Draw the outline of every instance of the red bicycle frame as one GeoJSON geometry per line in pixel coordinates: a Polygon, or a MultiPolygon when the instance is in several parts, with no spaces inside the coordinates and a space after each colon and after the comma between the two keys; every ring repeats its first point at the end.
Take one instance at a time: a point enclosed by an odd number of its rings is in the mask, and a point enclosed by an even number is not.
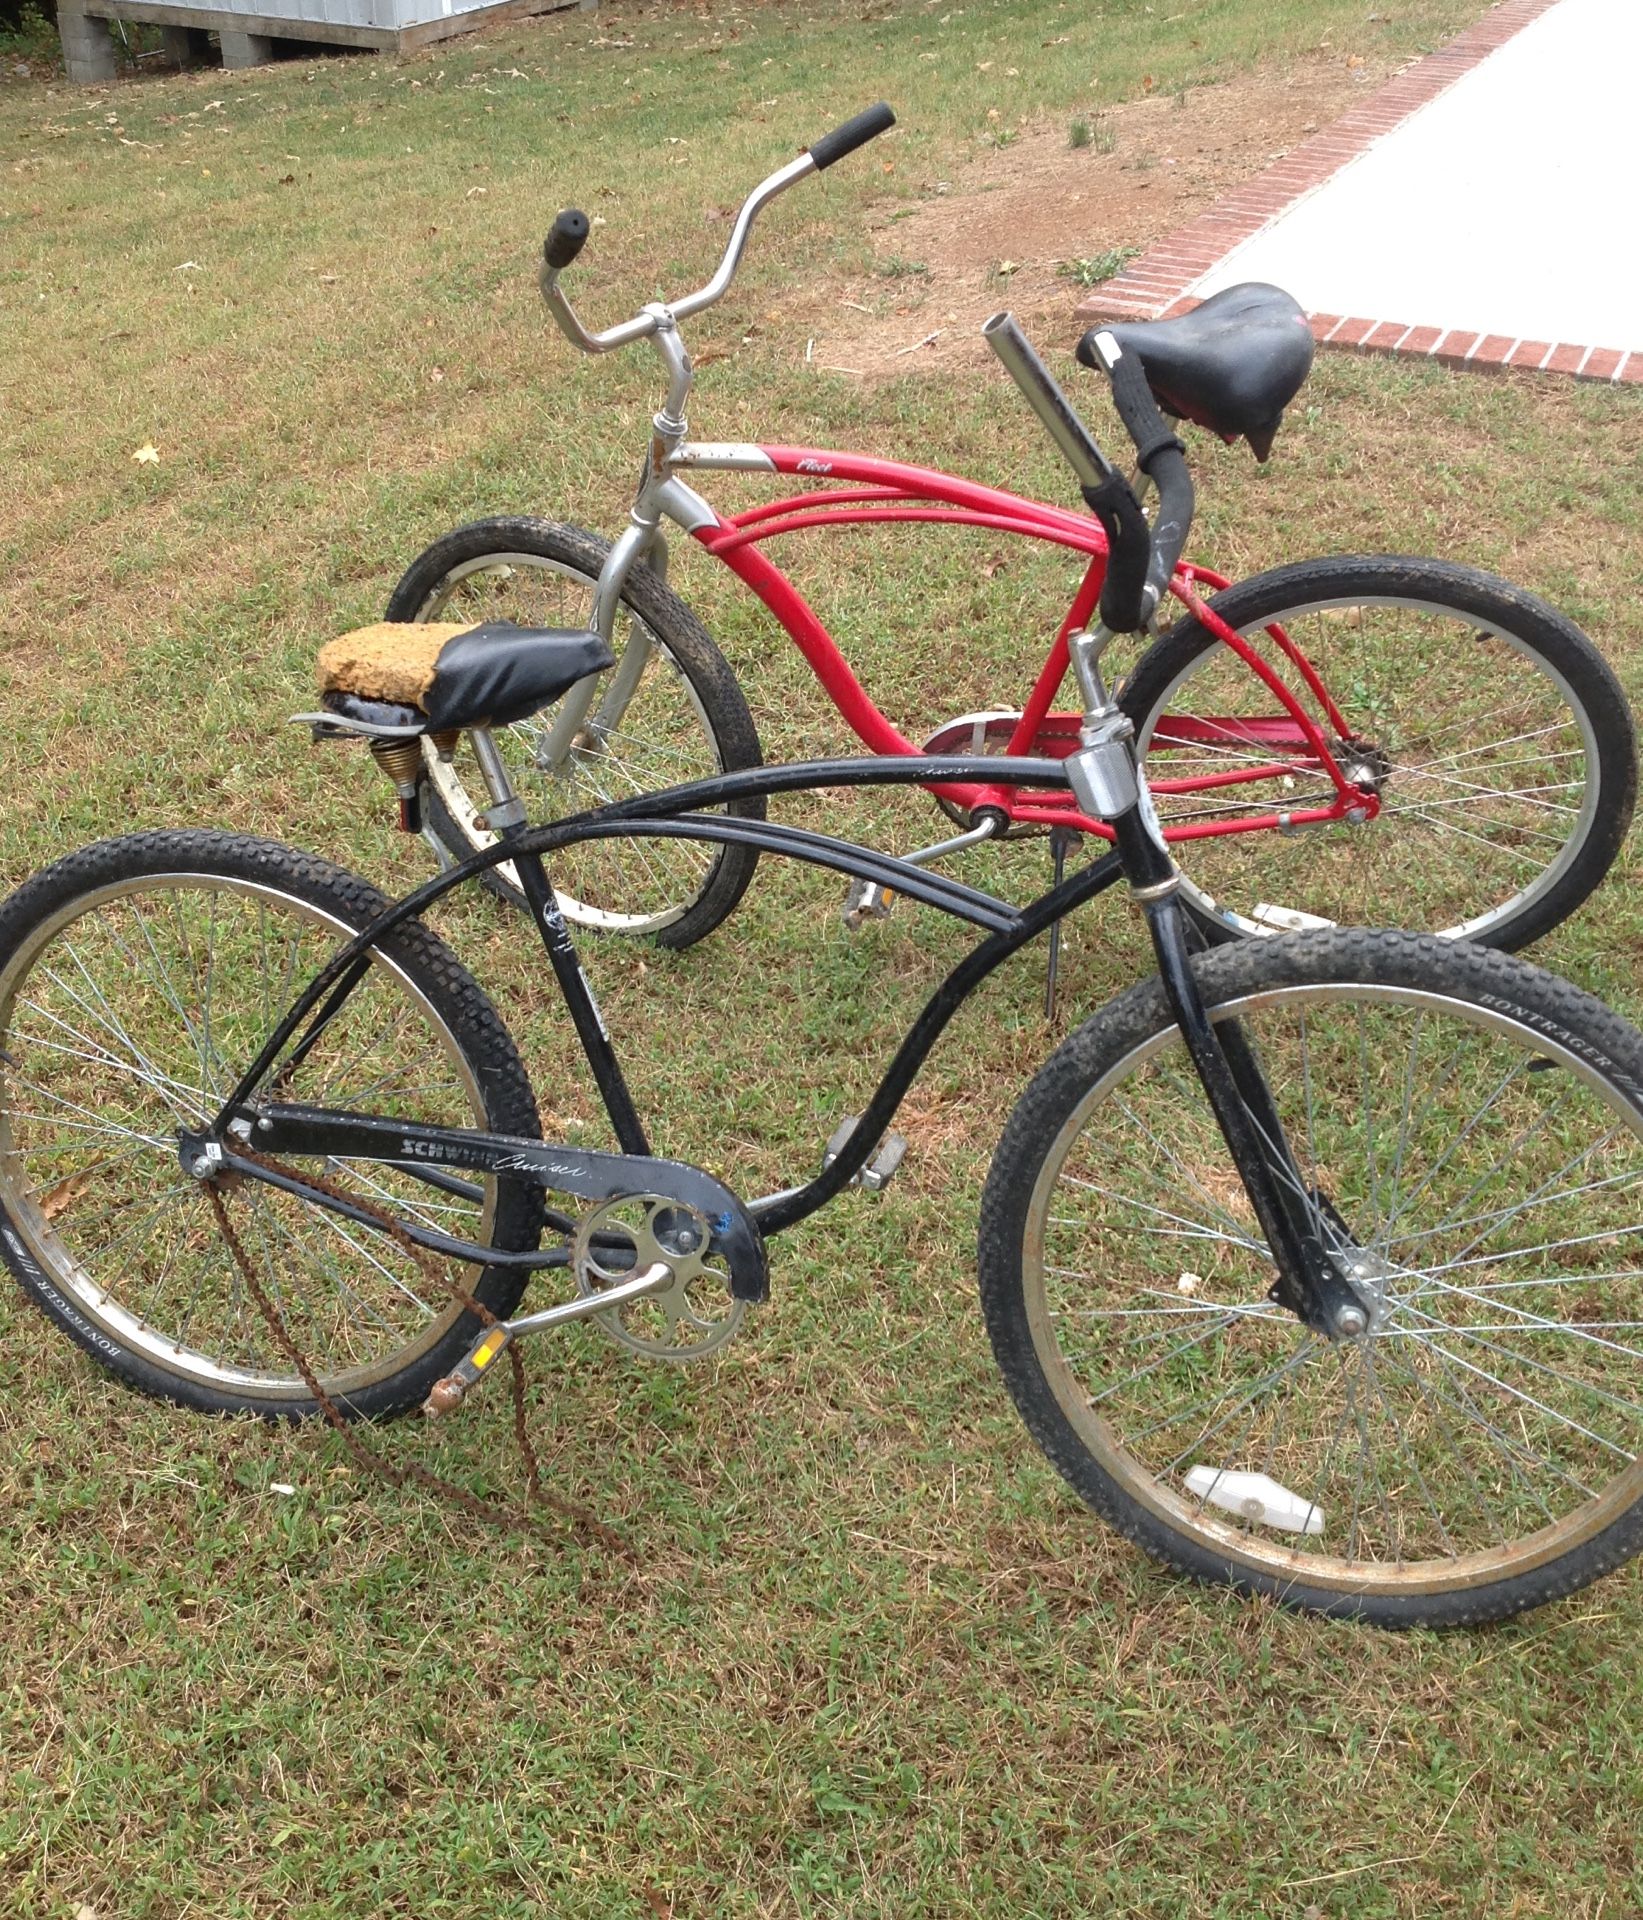
{"type": "MultiPolygon", "coordinates": [[[[819,617],[793,583],[760,549],[775,537],[819,527],[922,523],[969,526],[1068,548],[1089,558],[1078,589],[1000,757],[1064,757],[1079,746],[1079,714],[1051,710],[1068,669],[1068,637],[1093,621],[1106,569],[1106,536],[1093,518],[929,469],[867,456],[804,447],[686,444],[668,462],[671,474],[700,469],[772,471],[828,483],[724,518],[690,489],[689,531],[749,587],[792,639],[841,716],[871,753],[914,755],[924,750],[900,732],[871,699],[819,617]]],[[[1147,774],[1154,794],[1186,795],[1281,778],[1300,770],[1326,773],[1336,790],[1331,805],[1183,822],[1164,829],[1171,842],[1375,816],[1377,796],[1348,782],[1322,729],[1270,662],[1203,603],[1196,588],[1221,589],[1228,581],[1207,569],[1183,561],[1172,580],[1173,596],[1247,665],[1280,705],[1283,715],[1258,718],[1165,716],[1156,727],[1148,753],[1212,742],[1260,746],[1275,757],[1268,763],[1179,778],[1147,774]]],[[[1014,824],[1065,828],[1111,838],[1110,829],[1051,794],[1019,789],[1002,780],[995,784],[942,785],[929,789],[963,812],[996,807],[1014,824]]],[[[1267,631],[1305,684],[1340,743],[1351,732],[1314,668],[1280,626],[1267,631]]]]}

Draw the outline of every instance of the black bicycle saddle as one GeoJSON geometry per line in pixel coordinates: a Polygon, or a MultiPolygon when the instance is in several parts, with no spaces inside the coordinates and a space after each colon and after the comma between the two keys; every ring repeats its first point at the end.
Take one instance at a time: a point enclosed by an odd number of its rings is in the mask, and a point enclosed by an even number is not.
{"type": "Polygon", "coordinates": [[[379,623],[339,637],[322,648],[318,661],[325,708],[345,720],[362,721],[375,728],[439,732],[479,725],[508,725],[555,701],[579,680],[614,664],[609,646],[595,631],[528,629],[497,621],[471,627],[454,623],[379,623]]]}
{"type": "Polygon", "coordinates": [[[1097,333],[1111,334],[1123,352],[1135,354],[1161,407],[1167,412],[1205,426],[1229,443],[1245,436],[1259,461],[1267,458],[1286,407],[1300,389],[1312,364],[1315,343],[1298,302],[1278,287],[1248,282],[1219,292],[1186,315],[1166,320],[1098,327],[1085,334],[1076,351],[1079,362],[1094,369],[1102,366],[1092,344],[1097,333]]]}

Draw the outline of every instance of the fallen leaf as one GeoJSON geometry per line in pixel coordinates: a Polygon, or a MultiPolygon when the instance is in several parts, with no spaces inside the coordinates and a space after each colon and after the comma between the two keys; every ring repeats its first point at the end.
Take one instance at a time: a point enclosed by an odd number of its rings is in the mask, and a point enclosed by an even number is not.
{"type": "Polygon", "coordinates": [[[56,1220],[88,1187],[96,1170],[92,1168],[61,1180],[42,1196],[39,1202],[40,1211],[48,1221],[56,1220]]]}
{"type": "Polygon", "coordinates": [[[146,465],[155,465],[160,463],[160,454],[152,443],[148,443],[133,452],[131,458],[134,463],[146,465]]]}

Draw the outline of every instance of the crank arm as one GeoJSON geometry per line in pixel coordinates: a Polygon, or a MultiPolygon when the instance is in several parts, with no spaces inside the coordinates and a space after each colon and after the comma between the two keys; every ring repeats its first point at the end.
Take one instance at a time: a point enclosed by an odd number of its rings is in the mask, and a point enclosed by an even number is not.
{"type": "MultiPolygon", "coordinates": [[[[703,1170],[681,1162],[648,1156],[614,1154],[481,1131],[441,1127],[313,1107],[278,1104],[243,1117],[251,1123],[249,1144],[259,1153],[424,1164],[522,1178],[549,1190],[599,1202],[624,1194],[659,1193],[704,1215],[729,1266],[733,1297],[759,1302],[768,1297],[768,1269],[763,1238],[740,1199],[727,1187],[703,1170]]],[[[464,1246],[457,1258],[516,1265],[527,1256],[494,1254],[464,1246]]],[[[422,1245],[445,1238],[407,1225],[405,1230],[422,1245]]],[[[242,1160],[235,1169],[268,1180],[269,1171],[242,1160]]],[[[234,1162],[232,1131],[224,1155],[234,1162]]],[[[295,1192],[309,1192],[296,1180],[287,1183],[295,1192]]],[[[435,1251],[453,1251],[464,1243],[453,1242],[435,1251]]],[[[551,1264],[538,1255],[530,1255],[532,1264],[551,1264]]]]}
{"type": "Polygon", "coordinates": [[[673,1281],[673,1270],[663,1262],[656,1262],[626,1280],[605,1286],[591,1295],[581,1296],[532,1313],[518,1316],[504,1324],[510,1337],[535,1332],[606,1312],[661,1291],[673,1281]]]}
{"type": "Polygon", "coordinates": [[[498,1357],[506,1351],[516,1337],[591,1316],[655,1294],[670,1284],[674,1274],[666,1264],[657,1262],[633,1277],[591,1296],[581,1296],[555,1306],[486,1328],[453,1371],[436,1382],[423,1405],[424,1413],[437,1417],[456,1411],[498,1357]]]}

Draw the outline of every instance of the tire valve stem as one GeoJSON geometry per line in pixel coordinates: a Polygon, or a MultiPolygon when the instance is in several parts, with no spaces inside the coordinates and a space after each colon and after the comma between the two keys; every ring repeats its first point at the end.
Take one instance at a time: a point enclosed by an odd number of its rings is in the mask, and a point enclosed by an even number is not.
{"type": "Polygon", "coordinates": [[[371,754],[393,784],[399,803],[399,825],[402,831],[419,834],[422,829],[420,778],[422,767],[422,750],[417,740],[374,740],[370,744],[371,754]]]}

